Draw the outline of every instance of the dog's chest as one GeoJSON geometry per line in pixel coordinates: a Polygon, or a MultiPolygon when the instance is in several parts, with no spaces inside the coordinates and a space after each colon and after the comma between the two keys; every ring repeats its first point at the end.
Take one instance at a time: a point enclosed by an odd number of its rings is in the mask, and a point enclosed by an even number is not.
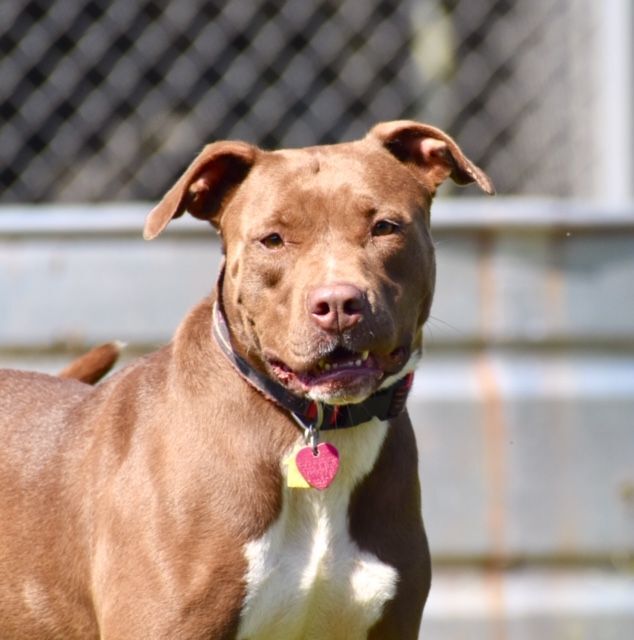
{"type": "Polygon", "coordinates": [[[312,489],[285,489],[281,515],[262,537],[247,544],[244,551],[249,565],[246,578],[247,590],[238,635],[239,640],[261,640],[273,638],[277,640],[318,639],[325,640],[365,638],[369,629],[378,619],[386,602],[395,596],[397,577],[396,570],[369,553],[362,551],[350,537],[348,527],[348,508],[352,490],[374,465],[386,435],[387,424],[373,421],[364,425],[338,433],[325,433],[323,439],[334,443],[340,451],[341,465],[338,475],[332,485],[322,492],[312,489]]]}

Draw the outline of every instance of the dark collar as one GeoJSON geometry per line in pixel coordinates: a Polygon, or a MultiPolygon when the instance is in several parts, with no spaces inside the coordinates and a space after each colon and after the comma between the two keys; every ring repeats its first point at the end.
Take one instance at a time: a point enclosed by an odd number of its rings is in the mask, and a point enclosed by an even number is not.
{"type": "Polygon", "coordinates": [[[212,333],[221,350],[240,375],[268,399],[290,412],[299,424],[306,429],[328,430],[352,427],[367,422],[373,418],[384,420],[395,417],[403,411],[407,397],[413,381],[414,373],[409,373],[389,387],[378,391],[362,402],[348,405],[329,405],[298,396],[290,392],[283,386],[266,375],[254,369],[233,349],[225,316],[221,304],[221,286],[217,290],[217,298],[213,306],[212,333]]]}

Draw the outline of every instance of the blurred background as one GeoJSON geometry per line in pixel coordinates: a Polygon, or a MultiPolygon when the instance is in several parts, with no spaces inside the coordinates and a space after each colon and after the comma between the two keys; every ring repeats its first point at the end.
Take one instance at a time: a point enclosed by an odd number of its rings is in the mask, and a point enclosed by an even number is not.
{"type": "Polygon", "coordinates": [[[489,200],[472,189],[443,188],[432,213],[439,263],[437,295],[426,334],[427,350],[409,403],[419,442],[425,518],[436,569],[422,632],[425,640],[634,639],[634,4],[629,0],[372,0],[308,1],[13,0],[0,6],[0,365],[54,371],[94,343],[115,338],[128,342],[128,360],[168,340],[185,311],[212,288],[221,251],[214,234],[202,224],[183,218],[152,244],[140,240],[144,215],[207,141],[237,137],[269,148],[341,141],[361,136],[377,121],[401,118],[420,119],[447,130],[475,162],[492,175],[500,196],[489,200]]]}

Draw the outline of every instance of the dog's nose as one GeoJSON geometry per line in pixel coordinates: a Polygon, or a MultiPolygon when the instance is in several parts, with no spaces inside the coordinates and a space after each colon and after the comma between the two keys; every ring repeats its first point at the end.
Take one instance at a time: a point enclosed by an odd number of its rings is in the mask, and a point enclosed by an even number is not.
{"type": "Polygon", "coordinates": [[[309,312],[316,323],[323,329],[330,332],[342,331],[351,327],[362,318],[364,305],[364,296],[362,291],[353,285],[345,283],[337,283],[316,288],[309,294],[308,301],[309,312]]]}

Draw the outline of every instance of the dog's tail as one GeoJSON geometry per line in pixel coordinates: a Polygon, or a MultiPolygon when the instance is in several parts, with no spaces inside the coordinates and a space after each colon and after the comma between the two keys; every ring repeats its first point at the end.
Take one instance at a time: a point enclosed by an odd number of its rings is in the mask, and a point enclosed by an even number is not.
{"type": "Polygon", "coordinates": [[[85,354],[75,359],[60,372],[59,371],[58,377],[66,379],[75,379],[90,384],[95,384],[105,376],[111,369],[117,361],[122,350],[125,346],[123,342],[115,341],[102,344],[92,349],[85,354]]]}

